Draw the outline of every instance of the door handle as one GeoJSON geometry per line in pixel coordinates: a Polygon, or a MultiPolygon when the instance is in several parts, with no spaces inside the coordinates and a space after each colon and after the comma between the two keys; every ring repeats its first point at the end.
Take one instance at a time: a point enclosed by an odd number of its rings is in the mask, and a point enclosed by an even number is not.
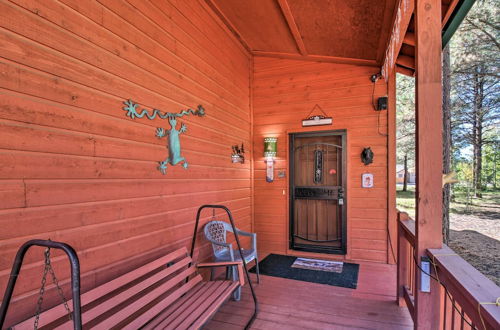
{"type": "Polygon", "coordinates": [[[343,194],[343,190],[341,186],[338,190],[338,205],[343,205],[344,203],[343,194]]]}

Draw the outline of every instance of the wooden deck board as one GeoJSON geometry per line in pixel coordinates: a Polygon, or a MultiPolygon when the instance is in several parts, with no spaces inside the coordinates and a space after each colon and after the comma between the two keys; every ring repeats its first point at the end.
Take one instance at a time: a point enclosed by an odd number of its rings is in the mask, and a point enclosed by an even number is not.
{"type": "MultiPolygon", "coordinates": [[[[326,285],[273,277],[262,275],[260,285],[254,284],[259,303],[260,310],[257,318],[251,329],[274,329],[278,328],[295,329],[413,329],[413,323],[407,309],[397,306],[395,293],[396,269],[393,265],[370,263],[361,263],[357,290],[326,285]]],[[[205,329],[241,329],[249,319],[253,311],[253,302],[248,285],[244,286],[241,302],[229,300],[205,327],[205,329]]],[[[253,284],[256,276],[252,274],[253,284]]]]}

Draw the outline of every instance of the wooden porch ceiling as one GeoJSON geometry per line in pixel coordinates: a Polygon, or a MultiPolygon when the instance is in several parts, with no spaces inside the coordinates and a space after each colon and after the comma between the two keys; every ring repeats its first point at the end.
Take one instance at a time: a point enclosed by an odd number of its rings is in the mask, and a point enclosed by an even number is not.
{"type": "Polygon", "coordinates": [[[368,0],[329,0],[321,1],[299,0],[248,0],[244,1],[224,0],[205,0],[237,36],[248,50],[254,55],[364,64],[371,65],[379,65],[382,61],[384,52],[389,36],[396,0],[382,0],[378,1],[368,0]]]}
{"type": "MultiPolygon", "coordinates": [[[[396,11],[399,0],[349,0],[323,0],[319,1],[301,0],[247,0],[243,1],[227,0],[205,0],[252,55],[308,60],[380,66],[384,63],[385,51],[389,43],[390,34],[396,18],[396,11]]],[[[412,16],[396,63],[398,72],[413,76],[415,65],[415,48],[414,25],[412,16]]],[[[442,19],[444,27],[460,0],[442,0],[442,19]]]]}

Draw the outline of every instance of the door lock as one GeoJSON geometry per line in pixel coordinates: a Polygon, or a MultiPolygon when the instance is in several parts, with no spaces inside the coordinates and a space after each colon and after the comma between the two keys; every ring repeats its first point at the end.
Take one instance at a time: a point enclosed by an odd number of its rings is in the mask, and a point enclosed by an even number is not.
{"type": "Polygon", "coordinates": [[[343,193],[343,189],[340,187],[338,190],[338,205],[344,205],[343,193]]]}

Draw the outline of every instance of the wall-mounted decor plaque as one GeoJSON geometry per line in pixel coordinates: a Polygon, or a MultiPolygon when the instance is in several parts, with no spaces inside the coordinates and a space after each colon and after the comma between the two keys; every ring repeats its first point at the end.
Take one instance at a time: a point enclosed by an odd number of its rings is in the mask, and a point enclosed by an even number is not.
{"type": "Polygon", "coordinates": [[[365,173],[363,174],[362,175],[362,187],[365,188],[372,188],[374,185],[374,181],[373,174],[369,173],[365,173]]]}
{"type": "Polygon", "coordinates": [[[154,108],[151,112],[146,109],[143,109],[139,112],[137,111],[138,105],[129,99],[129,100],[122,102],[126,105],[122,109],[127,112],[126,115],[132,119],[146,117],[151,120],[156,119],[154,118],[169,119],[170,129],[158,128],[156,130],[156,137],[161,138],[168,136],[167,141],[168,151],[168,155],[163,161],[159,161],[157,168],[162,174],[166,174],[168,164],[173,166],[182,162],[182,167],[186,169],[188,168],[188,164],[185,158],[181,154],[180,135],[187,131],[187,127],[182,123],[179,130],[177,127],[177,119],[187,115],[193,115],[201,117],[205,115],[205,110],[200,104],[196,110],[190,109],[183,110],[178,113],[161,112],[160,110],[154,108]]]}
{"type": "Polygon", "coordinates": [[[309,114],[306,118],[302,120],[302,127],[313,126],[332,125],[333,121],[332,117],[328,117],[324,110],[322,109],[317,103],[311,110],[309,114]],[[322,114],[316,115],[312,115],[315,110],[319,110],[323,113],[322,114]]]}

